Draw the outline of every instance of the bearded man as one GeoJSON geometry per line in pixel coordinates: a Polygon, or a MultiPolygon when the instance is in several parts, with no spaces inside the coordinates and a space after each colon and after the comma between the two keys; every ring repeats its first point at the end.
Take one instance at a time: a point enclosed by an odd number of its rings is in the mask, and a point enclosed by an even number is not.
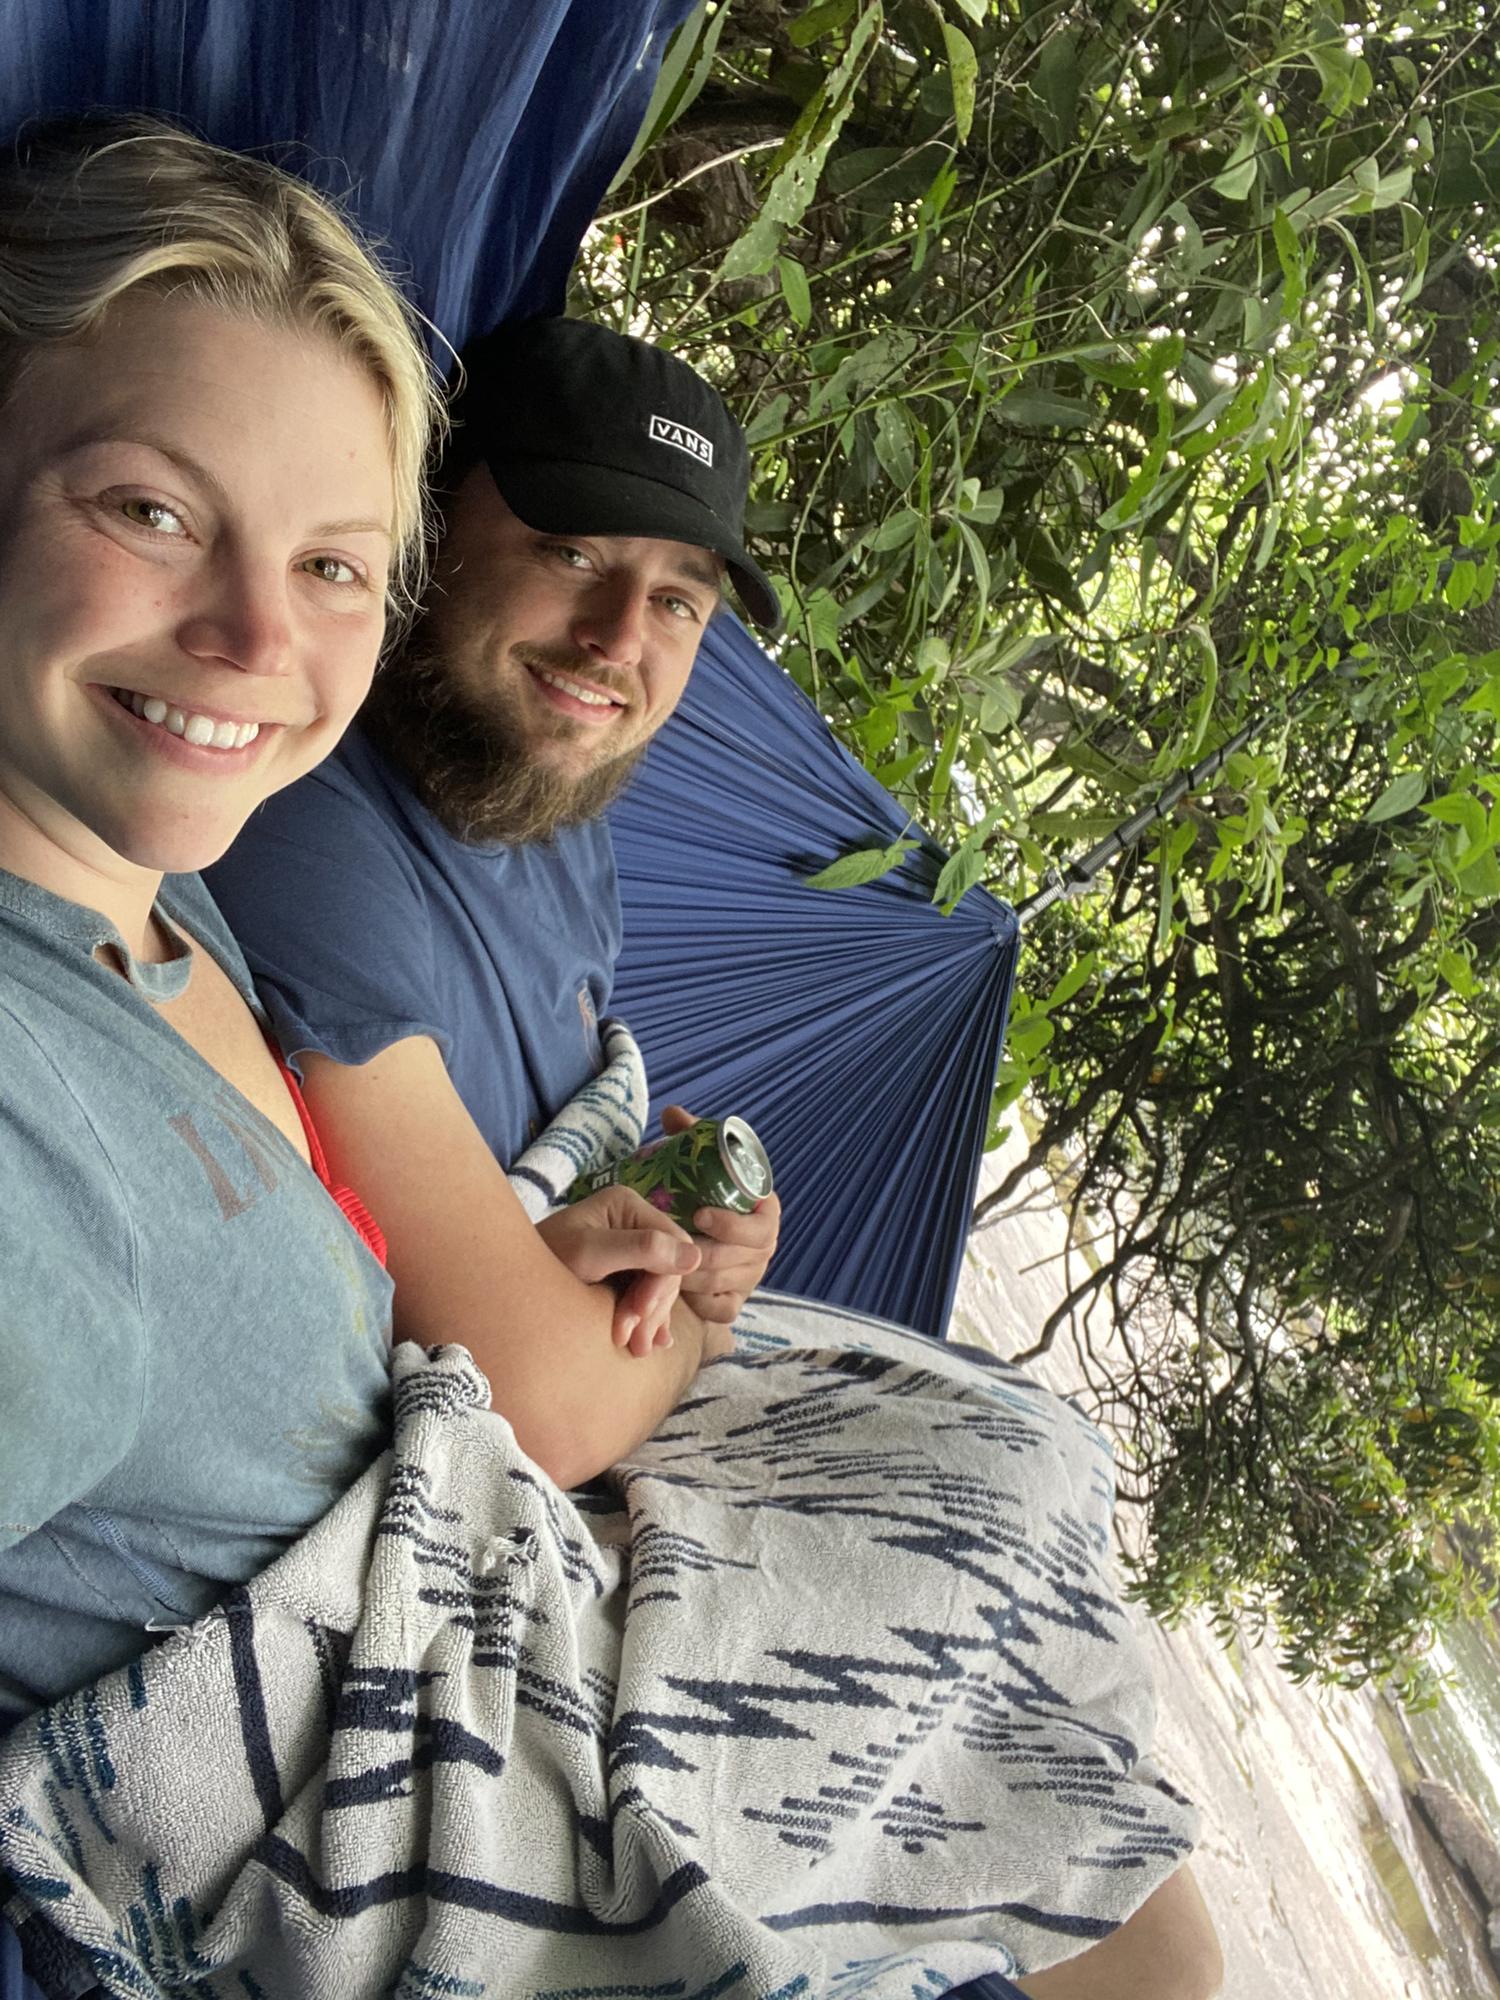
{"type": "MultiPolygon", "coordinates": [[[[433,581],[412,635],[381,671],[362,717],[324,767],[269,801],[209,880],[240,942],[338,1173],[364,1196],[388,1235],[406,1326],[420,1338],[452,1338],[454,1267],[481,1273],[514,1203],[502,1171],[602,1064],[598,1020],[607,1003],[621,931],[614,857],[603,812],[677,703],[728,580],[755,622],[775,626],[776,596],[742,544],[749,461],[743,435],[715,389],[686,364],[642,342],[584,322],[549,320],[498,330],[468,350],[451,443],[436,484],[442,531],[433,581]]],[[[774,1195],[749,1217],[703,1210],[696,1267],[681,1281],[698,1319],[727,1326],[769,1263],[780,1215],[774,1195]]]]}

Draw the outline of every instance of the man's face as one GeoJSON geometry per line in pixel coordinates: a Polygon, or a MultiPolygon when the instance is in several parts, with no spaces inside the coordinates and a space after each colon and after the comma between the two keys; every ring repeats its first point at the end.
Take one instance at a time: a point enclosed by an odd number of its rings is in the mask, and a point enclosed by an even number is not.
{"type": "Polygon", "coordinates": [[[451,760],[459,728],[469,735],[474,756],[462,756],[462,800],[448,813],[446,773],[424,770],[429,805],[469,838],[538,838],[601,810],[683,695],[702,634],[720,599],[721,563],[702,548],[640,536],[566,536],[539,533],[509,511],[486,467],[476,465],[450,501],[436,577],[407,662],[392,665],[394,677],[413,671],[442,706],[442,759],[451,760]],[[518,785],[528,800],[522,826],[510,823],[511,807],[501,802],[499,824],[475,797],[478,757],[504,793],[518,785]]]}

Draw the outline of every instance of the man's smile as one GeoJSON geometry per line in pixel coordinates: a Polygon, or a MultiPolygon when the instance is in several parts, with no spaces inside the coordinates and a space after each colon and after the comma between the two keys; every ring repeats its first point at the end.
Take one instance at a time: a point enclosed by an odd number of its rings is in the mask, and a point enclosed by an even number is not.
{"type": "Polygon", "coordinates": [[[627,704],[624,698],[610,691],[538,662],[522,662],[540,694],[554,710],[594,726],[610,724],[625,711],[627,704]]]}

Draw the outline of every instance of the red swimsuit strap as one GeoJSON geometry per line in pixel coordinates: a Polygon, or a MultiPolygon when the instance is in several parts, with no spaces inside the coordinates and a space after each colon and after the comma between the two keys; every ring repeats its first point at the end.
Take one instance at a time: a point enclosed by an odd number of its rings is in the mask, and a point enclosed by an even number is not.
{"type": "Polygon", "coordinates": [[[383,1232],[357,1193],[348,1187],[334,1185],[328,1168],[323,1146],[296,1078],[278,1049],[273,1046],[272,1053],[297,1112],[307,1144],[312,1167],[320,1181],[355,1230],[383,1266],[387,1263],[387,1243],[383,1232]]]}

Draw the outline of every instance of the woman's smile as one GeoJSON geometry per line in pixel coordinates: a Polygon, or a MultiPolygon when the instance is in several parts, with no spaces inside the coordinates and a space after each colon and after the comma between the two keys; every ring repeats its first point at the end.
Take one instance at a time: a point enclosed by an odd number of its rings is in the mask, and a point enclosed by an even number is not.
{"type": "Polygon", "coordinates": [[[191,746],[220,752],[244,749],[257,739],[262,723],[206,713],[195,707],[180,706],[164,697],[113,687],[110,692],[117,704],[150,726],[183,741],[191,746]]]}

